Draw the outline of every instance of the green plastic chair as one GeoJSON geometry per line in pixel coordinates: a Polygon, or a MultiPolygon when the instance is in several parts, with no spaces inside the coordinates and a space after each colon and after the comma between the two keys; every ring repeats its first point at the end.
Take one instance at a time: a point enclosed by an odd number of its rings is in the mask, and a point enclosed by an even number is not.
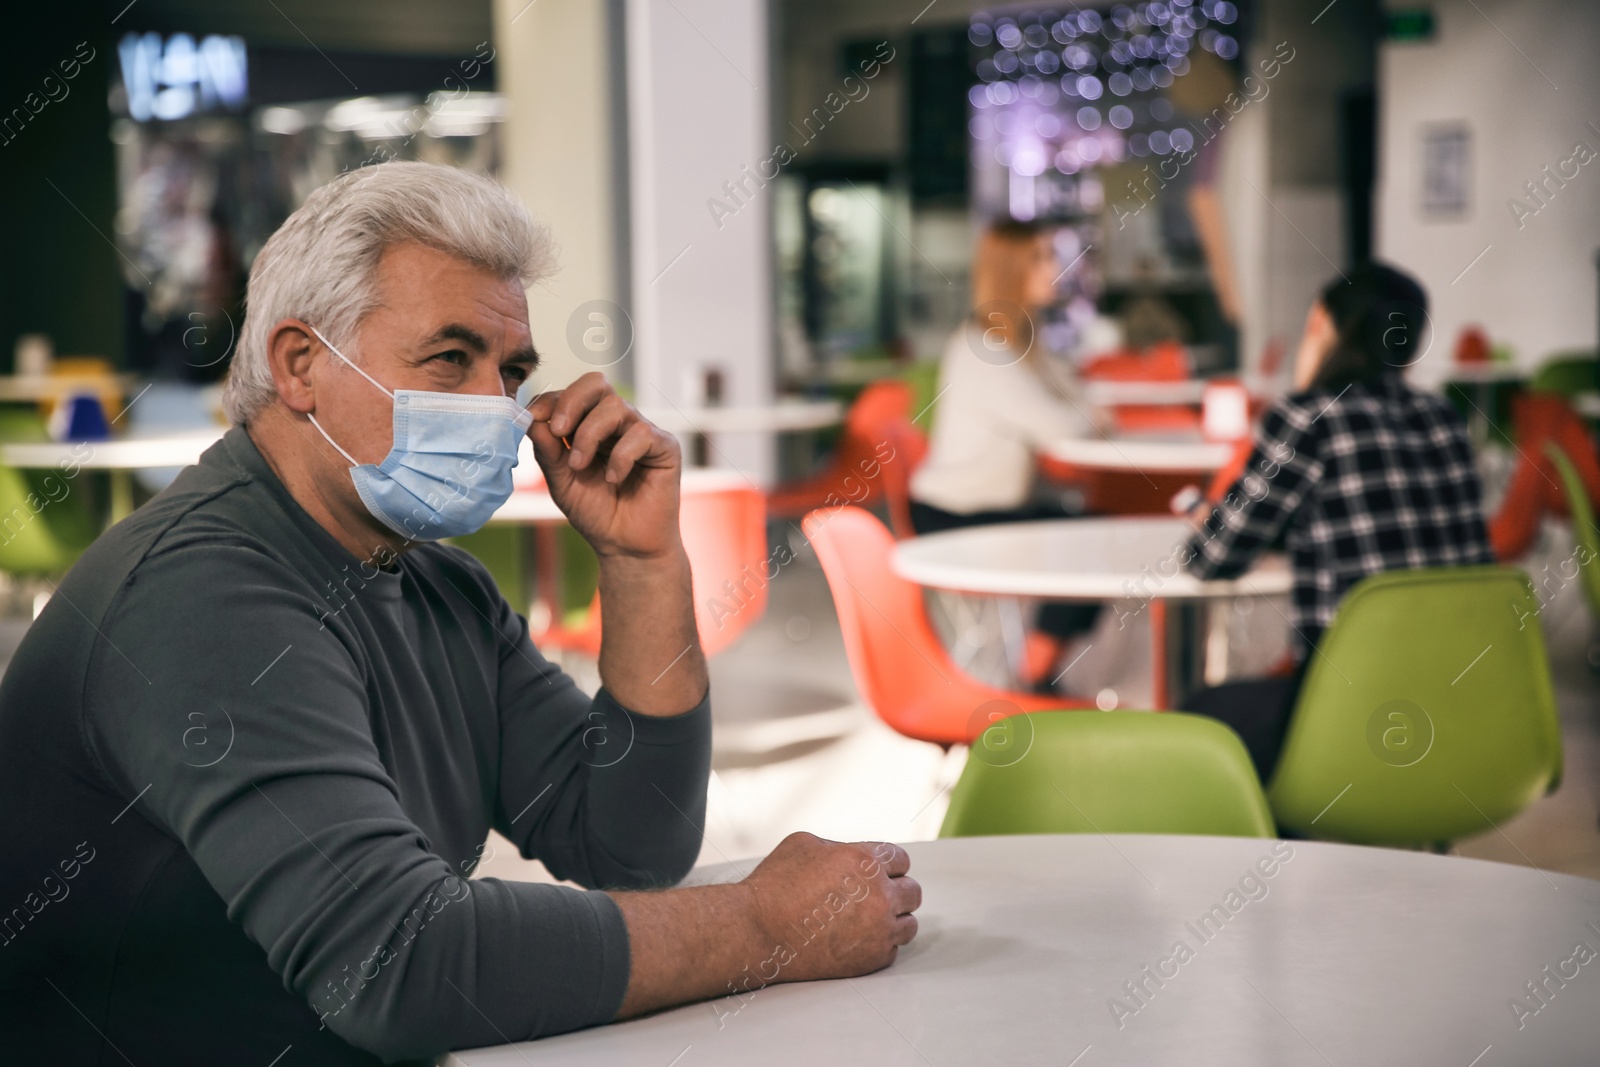
{"type": "MultiPolygon", "coordinates": [[[[98,534],[98,527],[85,501],[82,469],[71,479],[61,469],[23,469],[0,465],[0,571],[19,576],[59,575],[67,571],[98,534]]],[[[0,441],[13,442],[49,440],[43,424],[32,409],[0,405],[0,441]]],[[[70,447],[63,446],[62,456],[70,455],[70,447]]]]}
{"type": "Polygon", "coordinates": [[[1581,393],[1594,391],[1600,387],[1600,378],[1597,374],[1596,357],[1594,353],[1585,351],[1575,351],[1556,354],[1545,361],[1535,372],[1529,382],[1528,388],[1533,391],[1542,391],[1558,393],[1569,398],[1581,393]]]}
{"type": "Polygon", "coordinates": [[[1578,564],[1585,596],[1593,616],[1600,621],[1600,530],[1596,526],[1592,506],[1581,477],[1565,452],[1554,441],[1547,441],[1545,447],[1546,454],[1556,468],[1562,481],[1569,508],[1575,538],[1580,552],[1575,552],[1574,557],[1578,564]]]}
{"type": "Polygon", "coordinates": [[[1312,657],[1267,795],[1279,825],[1307,836],[1362,844],[1433,847],[1492,828],[1557,786],[1563,749],[1536,600],[1526,575],[1512,567],[1478,566],[1393,571],[1367,578],[1351,589],[1312,657]]]}
{"type": "Polygon", "coordinates": [[[1045,833],[1149,833],[1271,837],[1275,827],[1244,745],[1229,728],[1210,718],[1176,712],[1099,711],[1045,711],[1007,717],[991,725],[973,744],[940,831],[940,837],[1045,833]]]}

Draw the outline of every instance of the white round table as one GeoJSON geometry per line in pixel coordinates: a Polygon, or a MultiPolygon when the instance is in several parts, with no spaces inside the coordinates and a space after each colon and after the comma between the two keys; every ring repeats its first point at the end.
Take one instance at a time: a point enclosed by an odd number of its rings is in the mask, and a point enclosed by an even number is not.
{"type": "Polygon", "coordinates": [[[1196,405],[1202,402],[1207,382],[1201,378],[1172,381],[1116,381],[1092,380],[1083,382],[1082,386],[1085,396],[1091,403],[1102,406],[1123,405],[1196,405]]]}
{"type": "MultiPolygon", "coordinates": [[[[1150,607],[1155,665],[1152,702],[1158,708],[1172,708],[1203,683],[1207,620],[1198,601],[1217,598],[1282,595],[1291,589],[1291,574],[1283,557],[1268,557],[1246,574],[1235,580],[1203,581],[1188,574],[1182,565],[1191,528],[1184,519],[1156,517],[1103,517],[977,526],[911,538],[894,546],[890,567],[901,577],[925,587],[985,596],[1097,601],[1136,600],[1135,616],[1150,607]]],[[[1023,658],[1020,627],[1000,627],[1011,664],[1019,666],[1023,658]]]]}
{"type": "Polygon", "coordinates": [[[640,413],[652,423],[673,434],[758,433],[792,432],[823,428],[837,424],[843,420],[843,406],[836,400],[782,399],[767,405],[692,406],[684,405],[639,405],[640,413]]]}
{"type": "Polygon", "coordinates": [[[140,434],[89,442],[18,442],[0,443],[0,463],[16,468],[80,468],[106,471],[109,475],[109,521],[115,523],[133,511],[132,471],[187,466],[198,462],[200,455],[226,433],[228,427],[215,425],[197,429],[158,434],[140,434]]]}
{"type": "Polygon", "coordinates": [[[59,399],[69,394],[82,393],[97,395],[103,390],[116,390],[128,395],[138,391],[140,379],[137,375],[124,373],[111,376],[87,374],[0,375],[0,401],[23,402],[59,399]]]}
{"type": "Polygon", "coordinates": [[[225,434],[228,427],[218,425],[199,429],[148,435],[141,434],[90,442],[12,442],[0,444],[0,461],[9,466],[23,468],[50,468],[69,462],[86,469],[130,471],[144,469],[187,466],[197,462],[201,454],[225,434]]]}
{"type": "Polygon", "coordinates": [[[890,564],[897,575],[923,586],[973,594],[1087,600],[1130,598],[1183,599],[1283,594],[1290,590],[1290,573],[1283,557],[1271,556],[1239,580],[1201,581],[1183,570],[1179,553],[1193,532],[1186,519],[1130,516],[1055,520],[976,526],[911,538],[895,545],[890,564]]]}
{"type": "Polygon", "coordinates": [[[1226,465],[1234,451],[1233,443],[1209,441],[1197,435],[1175,434],[1151,434],[1147,435],[1122,435],[1112,438],[1064,438],[1047,445],[1042,451],[1048,458],[1085,468],[1166,473],[1215,471],[1226,465]]]}
{"type": "MultiPolygon", "coordinates": [[[[490,519],[490,523],[542,524],[566,522],[566,516],[555,503],[541,477],[524,486],[519,486],[490,519]]],[[[682,471],[680,486],[681,494],[708,492],[731,487],[746,487],[752,484],[736,471],[713,468],[687,468],[682,471]]],[[[535,462],[525,456],[524,462],[535,462]]]]}
{"type": "MultiPolygon", "coordinates": [[[[1102,1067],[1184,1064],[1310,1067],[1427,1063],[1471,1067],[1552,1067],[1595,1062],[1600,959],[1576,964],[1574,945],[1600,950],[1600,881],[1463,858],[1319,843],[1230,838],[1086,834],[952,839],[906,845],[924,894],[917,937],[888,969],[855,979],[751,987],[752,992],[534,1042],[453,1053],[444,1067],[581,1067],[622,1064],[686,1067],[869,1064],[879,1067],[1012,1064],[1102,1067]],[[1542,1006],[1524,986],[1561,970],[1569,975],[1542,1006]],[[1539,1011],[1518,1018],[1508,1006],[1519,1000],[1539,1011]]],[[[739,873],[726,866],[696,870],[690,881],[732,881],[739,873]]]]}

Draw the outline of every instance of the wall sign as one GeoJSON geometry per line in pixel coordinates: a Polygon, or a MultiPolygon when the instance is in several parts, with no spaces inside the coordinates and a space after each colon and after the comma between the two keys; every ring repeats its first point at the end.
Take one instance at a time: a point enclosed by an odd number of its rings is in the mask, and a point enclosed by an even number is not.
{"type": "Polygon", "coordinates": [[[247,68],[245,40],[236,36],[207,35],[198,41],[188,33],[177,33],[164,38],[159,33],[124,35],[118,46],[122,82],[126,92],[129,116],[137,121],[182,119],[191,115],[222,110],[238,111],[247,101],[247,68]]]}
{"type": "Polygon", "coordinates": [[[1421,133],[1421,211],[1426,218],[1437,220],[1461,219],[1470,213],[1471,132],[1466,123],[1425,124],[1421,133]]]}

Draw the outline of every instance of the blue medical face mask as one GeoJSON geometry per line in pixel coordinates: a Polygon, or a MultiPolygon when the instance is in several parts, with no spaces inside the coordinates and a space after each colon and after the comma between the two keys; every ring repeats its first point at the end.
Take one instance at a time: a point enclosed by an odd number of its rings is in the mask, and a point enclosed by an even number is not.
{"type": "Polygon", "coordinates": [[[533,417],[511,397],[410,390],[389,391],[341,353],[312,326],[312,331],[330,350],[393,400],[393,447],[380,465],[360,464],[333,440],[312,415],[307,415],[325,439],[351,463],[351,476],[360,498],[371,514],[400,536],[415,541],[431,541],[470,533],[482,528],[513,492],[512,469],[517,465],[519,448],[533,417]]]}

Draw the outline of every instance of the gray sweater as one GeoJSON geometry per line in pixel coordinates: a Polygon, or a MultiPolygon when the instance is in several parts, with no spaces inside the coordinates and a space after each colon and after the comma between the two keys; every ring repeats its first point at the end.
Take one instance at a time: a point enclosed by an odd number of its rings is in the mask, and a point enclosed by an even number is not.
{"type": "Polygon", "coordinates": [[[267,1062],[291,1045],[280,1065],[390,1061],[559,1032],[611,1020],[630,976],[628,935],[617,905],[602,892],[466,877],[477,864],[491,826],[559,877],[597,888],[668,886],[689,871],[699,850],[710,759],[710,703],[669,719],[633,715],[602,690],[592,700],[542,657],[482,566],[459,548],[426,544],[398,558],[355,559],[293,501],[242,428],[234,428],[165,491],[93,544],[30,630],[0,684],[0,992],[11,1019],[4,1040],[20,1062],[267,1062]]]}

